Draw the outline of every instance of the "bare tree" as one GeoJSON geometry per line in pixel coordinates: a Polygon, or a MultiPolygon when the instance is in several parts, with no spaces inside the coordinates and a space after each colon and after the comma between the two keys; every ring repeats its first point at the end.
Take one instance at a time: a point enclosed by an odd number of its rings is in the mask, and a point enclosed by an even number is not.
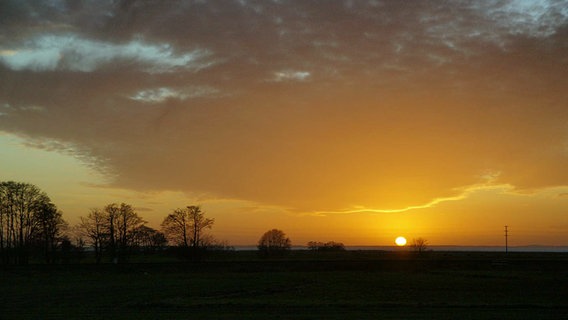
{"type": "Polygon", "coordinates": [[[108,250],[114,262],[118,262],[118,258],[117,253],[118,255],[117,242],[117,221],[119,213],[119,209],[118,204],[114,203],[108,205],[103,209],[104,213],[105,220],[106,232],[108,236],[108,245],[107,243],[108,250]]]}
{"type": "Polygon", "coordinates": [[[62,233],[68,226],[62,217],[62,213],[58,210],[54,204],[50,203],[43,203],[38,209],[36,216],[38,227],[37,241],[39,245],[43,247],[46,263],[54,263],[56,260],[56,254],[59,243],[63,240],[62,233]]]}
{"type": "Polygon", "coordinates": [[[104,210],[106,216],[109,239],[109,249],[114,262],[118,262],[118,260],[127,256],[132,246],[134,238],[135,232],[139,227],[145,224],[145,222],[134,210],[131,205],[123,203],[119,204],[114,203],[106,206],[104,210]]]}
{"type": "MultiPolygon", "coordinates": [[[[56,229],[60,225],[47,220],[48,218],[57,219],[61,218],[48,196],[37,187],[31,184],[9,181],[7,182],[0,182],[0,251],[2,254],[2,260],[6,263],[13,261],[22,264],[28,262],[31,246],[38,239],[38,235],[42,232],[42,226],[47,228],[47,224],[56,229]],[[40,218],[45,218],[43,226],[40,218]],[[55,212],[55,214],[47,214],[50,212],[55,212]],[[48,209],[52,211],[45,211],[48,209]]],[[[53,228],[49,233],[53,234],[53,228]]],[[[45,228],[43,231],[49,232],[45,228]]]]}
{"type": "Polygon", "coordinates": [[[91,209],[91,211],[87,217],[80,217],[81,221],[78,226],[79,232],[86,237],[89,241],[94,250],[95,255],[96,263],[100,263],[102,259],[104,245],[108,237],[106,222],[107,222],[107,218],[103,210],[97,209],[91,209]]]}
{"type": "Polygon", "coordinates": [[[162,230],[169,242],[178,246],[188,248],[190,243],[191,231],[191,225],[190,220],[188,214],[188,210],[184,209],[176,209],[170,214],[165,218],[161,224],[162,230]]]}
{"type": "Polygon", "coordinates": [[[263,234],[258,243],[258,248],[261,253],[267,255],[280,254],[289,251],[291,247],[291,242],[289,238],[285,234],[282,230],[272,229],[263,234]]]}
{"type": "Polygon", "coordinates": [[[90,244],[94,248],[96,262],[100,263],[102,259],[105,249],[115,263],[126,257],[136,243],[136,234],[145,223],[145,222],[134,210],[131,205],[123,203],[120,204],[112,203],[101,209],[96,208],[91,210],[87,217],[81,217],[81,221],[77,227],[80,233],[88,239],[90,244]]]}
{"type": "Polygon", "coordinates": [[[413,239],[411,246],[411,247],[414,251],[418,253],[422,253],[426,251],[428,246],[428,242],[426,239],[419,237],[420,238],[413,239]]]}
{"type": "Polygon", "coordinates": [[[189,216],[191,220],[193,234],[191,240],[191,245],[194,250],[198,249],[200,247],[204,245],[202,237],[203,235],[203,230],[207,229],[211,229],[214,223],[214,219],[210,218],[205,218],[205,213],[201,211],[200,206],[188,206],[189,216]]]}
{"type": "Polygon", "coordinates": [[[182,247],[189,248],[196,250],[204,245],[203,239],[203,230],[212,228],[215,219],[205,217],[205,213],[201,210],[199,206],[189,206],[184,209],[177,209],[167,216],[161,224],[162,230],[170,242],[182,247]]]}

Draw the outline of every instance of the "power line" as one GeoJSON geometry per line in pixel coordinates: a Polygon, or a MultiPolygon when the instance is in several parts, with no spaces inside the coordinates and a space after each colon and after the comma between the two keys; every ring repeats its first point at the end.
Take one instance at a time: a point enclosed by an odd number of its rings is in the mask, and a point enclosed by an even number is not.
{"type": "Polygon", "coordinates": [[[509,237],[508,230],[508,226],[505,226],[505,245],[506,253],[508,253],[508,235],[509,237]]]}

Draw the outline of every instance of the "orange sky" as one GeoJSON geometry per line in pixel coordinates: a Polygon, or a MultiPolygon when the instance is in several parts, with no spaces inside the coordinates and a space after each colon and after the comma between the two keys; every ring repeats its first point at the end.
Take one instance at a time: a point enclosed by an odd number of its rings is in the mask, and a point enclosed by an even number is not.
{"type": "Polygon", "coordinates": [[[504,225],[510,225],[512,245],[568,245],[568,77],[568,1],[457,1],[450,4],[438,1],[167,1],[88,1],[78,4],[55,0],[38,3],[31,1],[5,1],[0,7],[0,180],[30,181],[46,191],[72,224],[91,209],[117,201],[131,204],[156,228],[164,217],[175,208],[199,203],[216,222],[213,235],[234,245],[254,244],[267,229],[282,228],[297,246],[310,241],[338,241],[350,245],[391,245],[397,235],[426,238],[433,245],[502,245],[504,225]]]}

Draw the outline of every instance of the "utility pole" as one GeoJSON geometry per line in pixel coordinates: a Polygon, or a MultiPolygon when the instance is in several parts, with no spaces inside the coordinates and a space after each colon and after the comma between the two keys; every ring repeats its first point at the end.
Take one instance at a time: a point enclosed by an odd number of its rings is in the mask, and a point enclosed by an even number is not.
{"type": "Polygon", "coordinates": [[[508,253],[508,226],[505,226],[505,245],[506,253],[508,253]]]}

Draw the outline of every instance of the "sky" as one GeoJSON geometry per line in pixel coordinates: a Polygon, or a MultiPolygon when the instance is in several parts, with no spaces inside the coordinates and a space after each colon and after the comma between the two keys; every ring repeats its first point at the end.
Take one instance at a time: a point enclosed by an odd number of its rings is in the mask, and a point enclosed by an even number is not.
{"type": "Polygon", "coordinates": [[[200,204],[208,216],[217,219],[211,234],[234,245],[255,244],[265,230],[281,228],[297,246],[312,241],[335,241],[350,245],[393,245],[395,237],[426,238],[431,245],[503,245],[505,224],[509,226],[509,245],[568,245],[568,1],[556,0],[419,1],[229,0],[219,1],[9,0],[0,2],[0,179],[33,183],[47,193],[72,225],[95,208],[114,202],[130,204],[155,229],[167,214],[180,207],[200,204]]]}

